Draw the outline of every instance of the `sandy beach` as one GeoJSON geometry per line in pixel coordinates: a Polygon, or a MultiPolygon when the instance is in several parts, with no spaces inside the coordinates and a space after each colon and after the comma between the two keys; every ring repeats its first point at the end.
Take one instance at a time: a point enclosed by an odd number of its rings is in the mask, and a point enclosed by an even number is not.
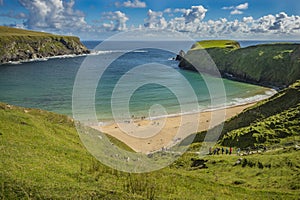
{"type": "Polygon", "coordinates": [[[110,135],[120,140],[137,152],[147,153],[171,146],[193,133],[209,129],[222,122],[236,115],[255,103],[243,105],[216,110],[178,116],[147,120],[136,119],[129,123],[117,123],[101,126],[93,126],[93,128],[110,135]]]}
{"type": "Polygon", "coordinates": [[[147,153],[169,147],[180,141],[189,135],[193,133],[209,129],[234,116],[241,112],[245,109],[255,104],[251,104],[243,105],[216,110],[184,115],[149,120],[147,119],[142,120],[140,119],[136,119],[126,123],[114,123],[109,125],[97,126],[93,126],[92,128],[99,130],[104,133],[108,134],[120,140],[137,152],[147,153]]]}

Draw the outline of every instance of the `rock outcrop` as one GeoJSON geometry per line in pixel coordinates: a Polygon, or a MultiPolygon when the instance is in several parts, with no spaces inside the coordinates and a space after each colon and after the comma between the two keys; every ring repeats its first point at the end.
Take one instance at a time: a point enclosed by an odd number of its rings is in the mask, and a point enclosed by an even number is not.
{"type": "Polygon", "coordinates": [[[73,54],[78,55],[83,54],[87,54],[90,52],[80,41],[79,37],[67,36],[62,36],[45,33],[24,30],[5,27],[0,27],[0,64],[19,61],[25,61],[29,60],[56,56],[73,54]]]}
{"type": "Polygon", "coordinates": [[[175,60],[177,61],[181,61],[185,55],[185,53],[182,49],[176,57],[175,60]]]}

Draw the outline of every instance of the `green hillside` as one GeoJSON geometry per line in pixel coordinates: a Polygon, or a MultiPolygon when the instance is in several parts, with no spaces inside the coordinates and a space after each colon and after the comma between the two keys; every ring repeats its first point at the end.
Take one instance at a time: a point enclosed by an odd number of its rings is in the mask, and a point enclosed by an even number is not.
{"type": "Polygon", "coordinates": [[[225,48],[234,49],[238,49],[240,48],[240,44],[238,42],[231,40],[205,40],[195,43],[191,48],[191,50],[205,49],[214,48],[225,48]]]}
{"type": "MultiPolygon", "coordinates": [[[[202,143],[193,144],[191,152],[188,152],[182,157],[170,166],[158,171],[144,174],[130,174],[117,171],[103,165],[92,157],[83,146],[77,134],[72,120],[66,116],[56,114],[41,110],[22,108],[0,103],[0,192],[0,199],[127,199],[233,199],[298,199],[300,186],[299,176],[300,162],[297,158],[299,152],[293,148],[268,152],[261,154],[246,156],[247,164],[233,166],[238,157],[234,155],[207,156],[203,158],[206,162],[206,168],[202,169],[194,164],[200,157],[194,153],[202,143]]],[[[129,149],[123,144],[118,142],[119,146],[129,149]]]]}
{"type": "Polygon", "coordinates": [[[22,29],[18,29],[4,26],[0,26],[0,37],[7,36],[54,36],[53,34],[42,32],[33,31],[22,29]]]}
{"type": "Polygon", "coordinates": [[[205,41],[203,46],[209,47],[204,49],[197,49],[192,48],[184,57],[179,64],[182,69],[193,70],[197,69],[198,71],[211,74],[215,73],[212,62],[213,61],[217,67],[222,76],[228,78],[240,81],[248,82],[261,85],[283,88],[291,84],[300,78],[300,44],[282,43],[278,43],[252,46],[244,48],[232,47],[220,47],[216,45],[217,41],[205,41]],[[211,56],[212,61],[208,57],[207,53],[211,56]]]}
{"type": "Polygon", "coordinates": [[[61,55],[72,54],[82,54],[89,53],[89,51],[80,41],[79,37],[69,36],[63,36],[46,33],[13,28],[8,27],[0,26],[0,64],[3,64],[16,61],[24,61],[28,60],[61,55]]]}
{"type": "MultiPolygon", "coordinates": [[[[225,122],[222,130],[222,134],[220,138],[220,144],[226,146],[231,146],[244,148],[247,147],[253,147],[263,145],[273,145],[282,142],[282,138],[285,141],[289,140],[294,141],[300,141],[300,81],[297,81],[289,87],[281,91],[272,97],[257,104],[225,122]]],[[[207,132],[203,132],[196,135],[195,142],[201,142],[205,133],[207,132]]],[[[222,126],[212,128],[211,133],[217,133],[222,126]]]]}

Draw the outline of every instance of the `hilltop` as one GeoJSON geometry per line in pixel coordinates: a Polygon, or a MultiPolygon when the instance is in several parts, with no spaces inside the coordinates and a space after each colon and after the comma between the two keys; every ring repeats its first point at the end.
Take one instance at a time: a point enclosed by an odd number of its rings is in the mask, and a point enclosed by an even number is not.
{"type": "Polygon", "coordinates": [[[191,50],[207,49],[212,48],[225,48],[234,49],[238,49],[240,48],[240,44],[238,42],[231,40],[204,40],[202,41],[196,42],[191,48],[191,50]]]}
{"type": "Polygon", "coordinates": [[[40,32],[26,30],[0,26],[0,64],[19,61],[23,61],[55,56],[72,54],[76,54],[76,55],[89,53],[89,51],[80,41],[79,37],[69,36],[63,36],[40,32]]]}
{"type": "Polygon", "coordinates": [[[265,44],[246,47],[247,48],[240,48],[240,46],[237,42],[231,41],[216,40],[218,41],[210,40],[212,41],[203,41],[195,44],[180,61],[179,66],[180,68],[195,71],[196,69],[201,72],[212,74],[216,73],[207,54],[209,55],[223,77],[235,80],[271,87],[285,88],[300,78],[300,44],[284,43],[265,44]]]}

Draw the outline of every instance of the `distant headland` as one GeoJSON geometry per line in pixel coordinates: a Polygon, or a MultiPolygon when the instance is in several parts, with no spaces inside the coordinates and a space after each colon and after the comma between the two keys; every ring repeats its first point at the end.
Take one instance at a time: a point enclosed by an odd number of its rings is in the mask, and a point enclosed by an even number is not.
{"type": "Polygon", "coordinates": [[[19,62],[38,59],[46,58],[56,56],[75,54],[76,55],[87,54],[91,52],[80,42],[80,40],[78,37],[70,36],[64,36],[41,32],[32,31],[1,26],[0,27],[0,64],[3,64],[13,62],[19,62]]]}
{"type": "Polygon", "coordinates": [[[177,57],[180,62],[179,67],[183,69],[196,71],[196,69],[200,72],[211,74],[214,74],[220,72],[223,77],[239,81],[270,87],[284,88],[293,83],[300,78],[300,44],[288,43],[282,43],[264,44],[246,47],[247,48],[241,48],[238,42],[230,40],[209,40],[198,42],[192,46],[190,50],[185,54],[181,51],[177,57]],[[213,67],[210,58],[207,58],[208,53],[210,56],[217,68],[213,67]]]}

